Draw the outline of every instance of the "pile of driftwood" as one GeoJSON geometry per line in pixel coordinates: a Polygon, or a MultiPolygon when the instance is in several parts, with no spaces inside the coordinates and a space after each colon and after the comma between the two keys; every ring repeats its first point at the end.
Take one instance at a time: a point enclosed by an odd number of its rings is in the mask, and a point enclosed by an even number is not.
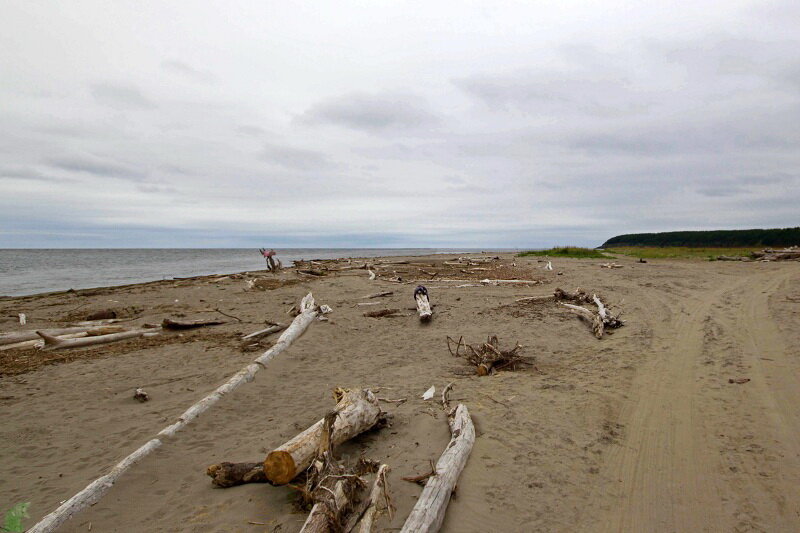
{"type": "MultiPolygon", "coordinates": [[[[370,389],[339,389],[334,390],[336,407],[315,424],[269,453],[263,461],[239,463],[225,462],[209,466],[206,471],[215,486],[223,488],[249,483],[289,484],[298,489],[302,506],[311,510],[300,532],[348,532],[359,526],[359,533],[373,532],[377,518],[385,514],[391,518],[393,511],[387,481],[388,465],[362,459],[349,467],[336,458],[335,450],[338,445],[366,431],[382,428],[388,424],[388,416],[379,406],[377,398],[370,389]],[[372,489],[367,492],[366,474],[374,474],[372,489]]],[[[474,443],[475,433],[467,408],[462,404],[450,410],[447,396],[452,387],[452,383],[443,390],[442,401],[451,430],[451,440],[437,463],[434,475],[429,478],[419,499],[403,527],[404,532],[434,532],[441,526],[449,499],[474,443]]]]}
{"type": "Polygon", "coordinates": [[[795,260],[800,260],[800,247],[796,246],[790,247],[779,250],[777,249],[765,249],[759,252],[751,252],[751,255],[754,259],[762,261],[772,261],[795,260]]]}
{"type": "Polygon", "coordinates": [[[621,327],[625,323],[620,319],[621,311],[614,316],[595,293],[590,298],[587,293],[581,289],[577,289],[573,294],[557,288],[554,294],[554,298],[559,304],[577,315],[589,324],[593,332],[598,339],[601,339],[606,330],[611,329],[615,329],[621,327]],[[564,300],[580,303],[593,304],[597,307],[596,311],[591,310],[581,305],[577,305],[572,303],[564,303],[564,300]]]}
{"type": "Polygon", "coordinates": [[[521,365],[533,365],[533,359],[520,356],[521,345],[517,343],[512,349],[504,350],[500,349],[497,336],[490,336],[487,341],[476,346],[464,343],[462,336],[456,341],[448,335],[447,340],[448,349],[453,356],[464,358],[470,365],[475,367],[477,375],[484,376],[503,370],[515,370],[521,365]]]}

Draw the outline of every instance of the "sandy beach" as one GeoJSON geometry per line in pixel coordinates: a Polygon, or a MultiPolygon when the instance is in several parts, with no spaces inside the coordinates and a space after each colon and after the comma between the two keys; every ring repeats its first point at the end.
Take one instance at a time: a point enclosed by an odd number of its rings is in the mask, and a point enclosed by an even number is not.
{"type": "Polygon", "coordinates": [[[295,271],[161,281],[136,285],[0,299],[0,332],[68,326],[99,310],[111,308],[128,328],[169,318],[226,320],[225,324],[101,346],[54,352],[25,349],[0,351],[0,456],[6,474],[0,480],[0,506],[30,501],[28,527],[96,479],[270,346],[243,348],[241,336],[265,327],[265,321],[290,323],[289,309],[308,293],[334,309],[248,383],[232,393],[123,475],[105,497],[67,522],[60,532],[152,531],[297,532],[307,515],[294,508],[294,489],[255,483],[221,490],[212,486],[205,467],[221,461],[256,461],[322,417],[333,405],[334,387],[371,388],[385,398],[409,398],[405,403],[382,405],[395,416],[391,427],[364,434],[338,448],[342,458],[366,457],[387,463],[394,517],[381,517],[379,531],[400,529],[422,488],[400,478],[426,473],[451,438],[441,406],[420,397],[427,388],[454,383],[453,398],[469,406],[478,437],[449,505],[442,532],[537,531],[794,531],[800,529],[800,273],[797,262],[765,263],[614,259],[622,268],[601,268],[602,260],[556,259],[550,272],[536,259],[502,254],[483,271],[443,266],[453,255],[404,258],[415,265],[386,264],[373,282],[362,268],[309,277],[295,271]],[[448,351],[446,336],[478,343],[495,334],[504,348],[519,342],[535,366],[479,377],[448,351]],[[625,326],[598,340],[584,323],[551,300],[515,300],[552,294],[557,287],[595,292],[622,314],[625,326]],[[431,323],[421,323],[414,309],[413,290],[420,281],[428,287],[435,312],[431,323]],[[481,278],[537,280],[536,284],[480,285],[481,278]],[[399,308],[397,316],[367,319],[365,311],[399,308]],[[138,386],[148,391],[151,400],[141,404],[131,397],[138,386]],[[246,290],[246,279],[265,278],[263,289],[246,290]],[[394,292],[385,298],[365,298],[382,290],[394,292]],[[26,313],[27,325],[18,324],[17,313],[26,313]]]}

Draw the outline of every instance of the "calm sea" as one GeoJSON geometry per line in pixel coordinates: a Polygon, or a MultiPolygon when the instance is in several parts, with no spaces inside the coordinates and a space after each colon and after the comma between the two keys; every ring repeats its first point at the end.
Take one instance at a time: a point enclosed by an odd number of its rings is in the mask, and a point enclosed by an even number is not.
{"type": "MultiPolygon", "coordinates": [[[[265,269],[265,261],[255,249],[0,249],[0,295],[14,296],[61,290],[120,285],[180,277],[265,269]]],[[[459,249],[433,248],[398,249],[285,249],[277,250],[277,256],[285,266],[298,259],[416,255],[425,255],[435,253],[475,253],[481,250],[464,248],[459,249]]]]}

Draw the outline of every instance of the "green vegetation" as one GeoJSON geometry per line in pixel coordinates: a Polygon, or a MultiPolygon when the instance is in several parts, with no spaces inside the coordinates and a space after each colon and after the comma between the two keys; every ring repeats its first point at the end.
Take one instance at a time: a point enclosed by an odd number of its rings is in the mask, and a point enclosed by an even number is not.
{"type": "Polygon", "coordinates": [[[792,228],[770,229],[726,230],[704,231],[682,231],[655,233],[630,234],[615,236],[603,243],[602,248],[621,247],[726,247],[778,247],[800,244],[800,227],[792,228]]]}
{"type": "Polygon", "coordinates": [[[532,256],[565,257],[580,258],[608,258],[608,256],[595,249],[576,247],[570,247],[556,247],[546,250],[539,250],[525,251],[518,254],[519,257],[532,256]]]}
{"type": "Polygon", "coordinates": [[[690,259],[694,258],[714,260],[720,255],[731,256],[740,256],[749,257],[751,252],[758,247],[662,247],[628,246],[620,247],[606,248],[605,251],[613,253],[648,259],[690,259]]]}
{"type": "Polygon", "coordinates": [[[30,503],[26,502],[27,503],[20,503],[12,507],[5,515],[4,524],[1,530],[8,533],[20,533],[24,531],[22,523],[23,519],[28,517],[27,510],[30,503]]]}

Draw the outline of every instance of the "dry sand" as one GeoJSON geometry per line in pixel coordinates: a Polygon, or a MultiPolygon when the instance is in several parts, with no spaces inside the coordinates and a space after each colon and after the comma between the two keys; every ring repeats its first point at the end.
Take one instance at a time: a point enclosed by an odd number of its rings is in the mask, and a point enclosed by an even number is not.
{"type": "Polygon", "coordinates": [[[0,300],[0,330],[17,330],[16,314],[26,312],[31,329],[63,324],[106,306],[128,313],[139,324],[184,315],[189,318],[220,317],[215,308],[242,319],[219,326],[47,356],[33,350],[0,352],[0,459],[0,508],[30,500],[30,526],[136,448],[260,353],[242,351],[238,335],[264,328],[264,320],[288,322],[287,310],[308,292],[334,309],[329,321],[312,323],[305,335],[258,374],[255,381],[237,390],[124,475],[99,503],[67,522],[61,531],[297,531],[306,516],[293,509],[293,489],[260,484],[213,489],[205,466],[220,461],[254,461],[318,419],[333,405],[331,390],[337,386],[380,388],[380,396],[410,399],[403,405],[385,404],[395,414],[394,427],[363,435],[338,450],[345,457],[367,456],[391,465],[390,490],[397,509],[394,520],[380,519],[384,530],[400,527],[422,489],[399,478],[424,472],[450,439],[445,418],[438,406],[419,397],[429,387],[455,382],[453,396],[470,406],[478,438],[448,509],[443,532],[528,531],[800,531],[800,265],[796,263],[745,263],[655,260],[643,265],[622,257],[623,269],[602,269],[599,260],[554,260],[555,272],[544,272],[534,257],[503,273],[546,280],[542,285],[439,288],[449,283],[428,281],[435,312],[432,323],[424,327],[410,309],[414,283],[370,282],[362,269],[308,280],[271,290],[245,292],[242,279],[166,281],[116,288],[0,300]],[[466,366],[447,352],[446,335],[477,343],[494,333],[505,348],[518,340],[537,367],[485,377],[458,375],[466,366]],[[627,325],[599,341],[579,319],[550,302],[515,302],[516,298],[581,286],[623,310],[627,325]],[[389,289],[396,293],[372,306],[358,306],[365,295],[389,289]],[[402,308],[398,318],[363,318],[365,310],[402,308]],[[152,400],[142,405],[131,398],[138,385],[148,390],[152,400]],[[751,378],[744,384],[728,383],[730,378],[751,378]]]}

